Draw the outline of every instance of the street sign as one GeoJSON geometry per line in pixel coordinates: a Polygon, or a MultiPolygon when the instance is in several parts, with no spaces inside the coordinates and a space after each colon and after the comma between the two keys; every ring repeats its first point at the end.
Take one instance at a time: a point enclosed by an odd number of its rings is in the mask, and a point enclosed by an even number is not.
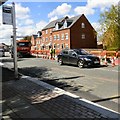
{"type": "Polygon", "coordinates": [[[3,5],[2,10],[3,20],[3,24],[12,25],[13,27],[13,51],[14,55],[13,53],[14,58],[13,56],[14,60],[14,65],[15,77],[18,78],[18,73],[17,58],[17,51],[16,36],[16,21],[15,8],[15,4],[13,1],[12,6],[9,6],[3,5]]]}
{"type": "Polygon", "coordinates": [[[3,12],[2,16],[3,14],[3,24],[12,25],[13,25],[13,21],[12,18],[13,14],[12,11],[12,7],[11,6],[7,6],[3,5],[2,10],[3,10],[2,14],[3,12]]]}

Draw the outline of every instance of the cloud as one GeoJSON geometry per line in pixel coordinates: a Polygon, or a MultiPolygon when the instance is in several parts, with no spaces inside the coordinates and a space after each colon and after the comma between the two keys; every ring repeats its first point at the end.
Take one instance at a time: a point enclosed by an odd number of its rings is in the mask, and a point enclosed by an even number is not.
{"type": "Polygon", "coordinates": [[[93,15],[95,12],[96,7],[98,10],[99,8],[102,13],[103,11],[108,9],[111,5],[117,5],[119,1],[120,0],[105,0],[101,2],[100,0],[87,0],[87,4],[84,6],[77,6],[74,10],[75,13],[78,14],[93,15]]]}
{"type": "Polygon", "coordinates": [[[69,13],[71,9],[71,5],[66,4],[68,3],[64,3],[60,6],[59,6],[51,12],[48,14],[48,18],[50,18],[56,16],[62,16],[69,13]]]}
{"type": "Polygon", "coordinates": [[[100,23],[96,22],[95,22],[91,23],[91,24],[96,31],[98,32],[100,27],[100,23]]]}
{"type": "Polygon", "coordinates": [[[120,0],[105,0],[101,2],[100,0],[88,0],[87,2],[87,6],[92,9],[95,8],[99,8],[101,11],[102,12],[108,8],[112,5],[117,5],[119,1],[120,0]]]}
{"type": "Polygon", "coordinates": [[[20,5],[22,4],[17,4],[15,5],[16,13],[16,18],[19,19],[24,19],[29,18],[30,9],[28,7],[24,7],[20,5]]]}
{"type": "MultiPolygon", "coordinates": [[[[36,27],[35,29],[36,25],[35,27],[34,22],[30,17],[30,12],[31,12],[29,8],[28,7],[24,7],[20,4],[16,4],[15,6],[16,14],[16,28],[17,28],[16,32],[17,30],[16,35],[18,36],[22,36],[31,35],[36,32],[36,27]]],[[[13,35],[13,30],[12,25],[5,25],[1,24],[0,27],[0,32],[1,30],[0,35],[0,39],[1,43],[2,41],[6,43],[7,44],[11,44],[11,35],[13,35]]],[[[0,11],[0,21],[2,24],[2,9],[0,9],[1,13],[0,11]]]]}
{"type": "Polygon", "coordinates": [[[99,0],[87,0],[87,3],[90,8],[104,8],[102,7],[106,8],[104,7],[110,7],[112,5],[117,5],[119,1],[120,0],[103,0],[102,2],[99,0]]]}
{"type": "Polygon", "coordinates": [[[74,9],[74,10],[76,14],[80,14],[91,15],[95,13],[95,10],[87,6],[79,6],[74,9]]]}
{"type": "Polygon", "coordinates": [[[0,42],[7,43],[8,45],[11,41],[11,35],[13,35],[13,30],[11,25],[0,25],[0,42]]]}
{"type": "Polygon", "coordinates": [[[50,18],[49,22],[53,21],[59,19],[57,18],[59,17],[55,16],[51,18],[50,18]]]}
{"type": "Polygon", "coordinates": [[[37,31],[35,32],[42,30],[48,23],[45,21],[41,20],[40,22],[36,24],[36,29],[37,31]]]}
{"type": "Polygon", "coordinates": [[[19,36],[23,36],[32,35],[35,31],[35,27],[34,27],[30,25],[31,26],[23,26],[17,29],[17,35],[19,36]]]}
{"type": "Polygon", "coordinates": [[[26,19],[25,22],[26,25],[30,25],[34,23],[32,19],[26,19]]]}

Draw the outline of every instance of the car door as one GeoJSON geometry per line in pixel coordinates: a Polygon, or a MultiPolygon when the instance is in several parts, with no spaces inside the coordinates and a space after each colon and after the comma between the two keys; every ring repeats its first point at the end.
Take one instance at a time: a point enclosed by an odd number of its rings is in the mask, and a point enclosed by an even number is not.
{"type": "Polygon", "coordinates": [[[73,51],[69,51],[69,64],[71,64],[76,65],[77,61],[77,53],[72,50],[73,51]]]}
{"type": "Polygon", "coordinates": [[[63,64],[64,63],[69,64],[69,59],[68,50],[64,50],[62,54],[63,54],[62,57],[63,64]]]}

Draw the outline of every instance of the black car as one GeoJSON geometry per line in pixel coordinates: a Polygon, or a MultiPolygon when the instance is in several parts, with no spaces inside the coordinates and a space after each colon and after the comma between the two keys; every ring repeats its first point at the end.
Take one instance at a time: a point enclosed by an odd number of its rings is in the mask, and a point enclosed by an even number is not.
{"type": "Polygon", "coordinates": [[[94,55],[90,54],[83,49],[64,49],[64,51],[63,49],[57,57],[58,57],[58,62],[60,65],[65,64],[71,64],[76,65],[81,68],[83,67],[94,66],[100,66],[100,61],[99,57],[98,57],[94,55]]]}

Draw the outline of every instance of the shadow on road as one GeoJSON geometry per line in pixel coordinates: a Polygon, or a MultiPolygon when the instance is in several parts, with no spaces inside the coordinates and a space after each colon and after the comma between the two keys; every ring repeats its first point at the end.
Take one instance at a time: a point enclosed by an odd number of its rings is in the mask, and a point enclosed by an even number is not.
{"type": "Polygon", "coordinates": [[[78,76],[66,77],[62,77],[52,78],[50,73],[49,75],[49,71],[52,71],[50,69],[43,67],[39,67],[35,66],[37,67],[27,67],[19,69],[19,72],[23,74],[24,75],[31,76],[32,77],[36,77],[40,79],[42,81],[57,87],[64,89],[69,88],[69,89],[73,89],[73,91],[76,91],[80,88],[78,87],[72,86],[66,82],[66,80],[70,80],[75,79],[82,77],[85,77],[83,76],[78,76]],[[63,81],[60,80],[65,80],[63,81]]]}

